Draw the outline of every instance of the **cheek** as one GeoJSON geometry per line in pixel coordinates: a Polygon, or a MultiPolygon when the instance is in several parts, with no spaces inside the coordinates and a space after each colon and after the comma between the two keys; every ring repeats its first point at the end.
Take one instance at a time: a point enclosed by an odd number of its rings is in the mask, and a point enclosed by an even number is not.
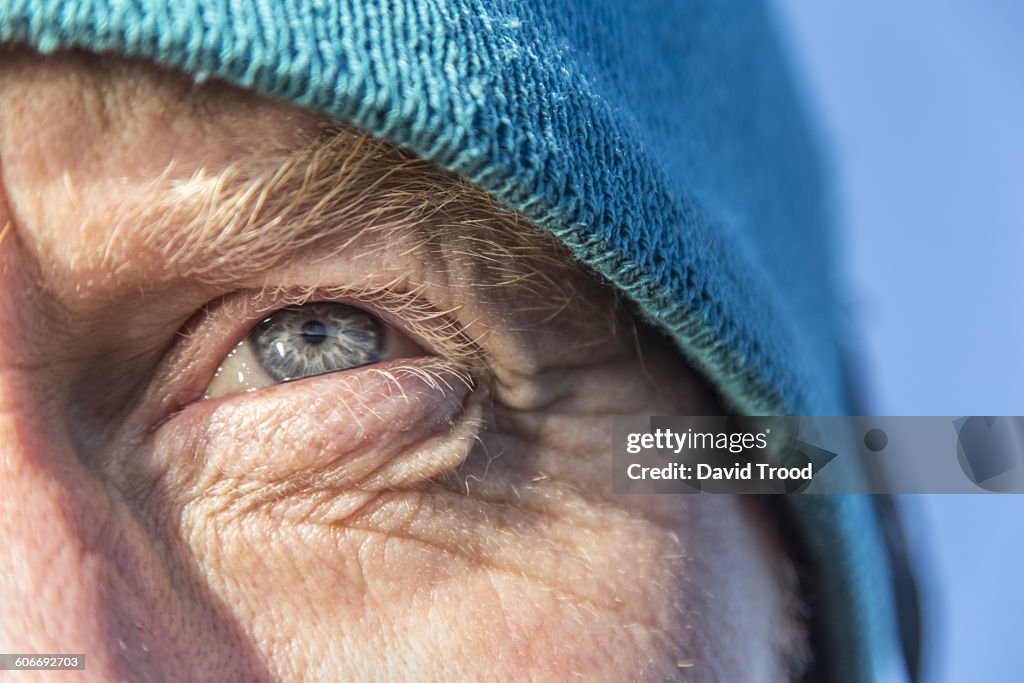
{"type": "MultiPolygon", "coordinates": [[[[166,518],[180,519],[185,554],[193,558],[203,583],[232,613],[283,679],[316,678],[329,668],[332,677],[400,679],[413,667],[427,680],[473,680],[486,670],[489,680],[521,680],[525,672],[554,681],[581,674],[599,678],[663,680],[677,673],[676,659],[716,649],[702,625],[712,609],[706,594],[723,592],[710,578],[712,533],[698,522],[707,516],[645,500],[613,501],[586,478],[537,476],[552,460],[578,462],[581,473],[596,468],[604,457],[596,431],[560,424],[561,440],[488,432],[455,475],[395,480],[384,486],[372,486],[366,472],[382,471],[381,463],[429,461],[422,453],[458,440],[450,419],[423,428],[422,417],[389,421],[380,414],[379,431],[365,445],[352,438],[331,439],[332,449],[284,421],[268,439],[246,440],[245,420],[208,438],[221,479],[192,490],[198,495],[166,518]],[[258,468],[250,449],[259,449],[261,459],[276,455],[288,462],[304,457],[326,458],[303,466],[367,459],[376,466],[345,470],[345,486],[309,482],[298,488],[290,471],[258,468]]],[[[329,431],[351,427],[351,421],[339,416],[336,423],[314,408],[318,424],[329,431]]]]}
{"type": "Polygon", "coordinates": [[[524,679],[666,680],[678,676],[677,661],[701,661],[702,673],[692,680],[743,680],[743,666],[761,667],[755,646],[744,647],[753,664],[728,648],[739,632],[721,626],[742,621],[744,639],[764,641],[770,617],[746,618],[750,604],[758,615],[772,615],[771,566],[747,513],[731,498],[711,496],[614,496],[609,493],[610,435],[606,419],[587,414],[523,413],[490,405],[483,387],[471,391],[455,377],[419,372],[362,370],[287,384],[250,395],[195,404],[159,428],[146,449],[118,466],[134,482],[151,481],[144,491],[124,491],[154,537],[181,595],[189,595],[210,610],[223,609],[279,679],[402,680],[413,669],[426,681],[524,679]]]}
{"type": "Polygon", "coordinates": [[[283,678],[316,678],[308,667],[332,663],[335,678],[401,680],[410,669],[420,672],[423,680],[476,680],[486,671],[488,680],[565,679],[584,673],[590,680],[616,670],[615,680],[629,680],[642,662],[653,681],[666,679],[679,652],[709,649],[687,618],[707,586],[687,585],[695,566],[678,536],[626,512],[598,508],[567,492],[543,491],[536,495],[562,497],[557,505],[526,500],[522,508],[508,509],[443,489],[379,493],[339,525],[278,519],[269,514],[221,514],[198,507],[186,509],[182,522],[191,529],[192,554],[201,561],[205,583],[231,611],[272,663],[299,668],[276,670],[283,678]]]}
{"type": "Polygon", "coordinates": [[[0,374],[0,535],[5,547],[0,556],[0,642],[9,650],[50,653],[85,653],[88,669],[95,680],[261,680],[260,660],[227,611],[201,585],[190,582],[188,570],[177,565],[177,556],[168,556],[139,523],[135,515],[79,462],[67,439],[56,427],[60,418],[48,419],[48,405],[35,401],[34,383],[18,381],[17,373],[5,368],[0,374]]]}

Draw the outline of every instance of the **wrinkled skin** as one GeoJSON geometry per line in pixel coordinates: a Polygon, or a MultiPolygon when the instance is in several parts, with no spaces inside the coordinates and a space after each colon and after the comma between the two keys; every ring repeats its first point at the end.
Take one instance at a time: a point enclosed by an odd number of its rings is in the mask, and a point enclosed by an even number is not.
{"type": "MultiPolygon", "coordinates": [[[[12,52],[0,57],[0,227],[9,222],[0,250],[0,652],[85,652],[88,669],[71,680],[188,681],[315,680],[606,680],[783,681],[783,659],[792,589],[775,519],[763,501],[722,496],[614,497],[609,482],[611,415],[714,413],[722,408],[661,338],[634,330],[603,289],[576,268],[550,280],[531,278],[530,257],[505,264],[531,284],[487,282],[493,272],[403,248],[399,238],[371,245],[372,235],[327,260],[301,259],[214,285],[171,272],[132,220],[117,220],[157,175],[186,178],[199,167],[213,174],[239,156],[297,146],[317,133],[318,116],[221,87],[192,88],[183,78],[143,66],[74,56],[43,58],[12,52]],[[399,277],[479,341],[482,378],[468,383],[420,345],[399,360],[201,401],[202,389],[251,320],[237,318],[233,306],[204,306],[272,286],[386,286],[399,277]]],[[[400,315],[387,321],[401,333],[400,315]]]]}

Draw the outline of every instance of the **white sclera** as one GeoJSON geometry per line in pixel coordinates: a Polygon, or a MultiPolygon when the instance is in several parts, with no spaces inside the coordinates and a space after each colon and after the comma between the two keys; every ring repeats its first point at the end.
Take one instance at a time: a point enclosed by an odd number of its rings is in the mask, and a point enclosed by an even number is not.
{"type": "Polygon", "coordinates": [[[239,393],[249,393],[278,383],[261,366],[252,350],[248,338],[237,344],[225,358],[203,396],[204,400],[239,393]]]}

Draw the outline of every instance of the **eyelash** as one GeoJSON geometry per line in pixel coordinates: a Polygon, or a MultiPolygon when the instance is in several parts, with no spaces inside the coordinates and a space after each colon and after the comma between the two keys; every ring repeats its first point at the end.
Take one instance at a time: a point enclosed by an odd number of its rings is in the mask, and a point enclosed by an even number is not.
{"type": "Polygon", "coordinates": [[[468,337],[456,320],[458,309],[440,310],[432,306],[419,288],[415,290],[399,290],[390,286],[358,289],[347,287],[321,287],[311,288],[287,288],[265,289],[252,300],[254,307],[248,317],[249,321],[241,340],[263,319],[282,308],[299,306],[316,301],[336,302],[348,305],[378,318],[384,323],[399,330],[415,343],[432,354],[470,369],[478,366],[482,358],[481,347],[468,337]]]}
{"type": "MultiPolygon", "coordinates": [[[[172,413],[178,412],[197,400],[202,400],[217,370],[225,361],[230,353],[248,338],[255,326],[277,311],[318,301],[337,302],[353,307],[379,319],[390,334],[402,335],[449,370],[453,370],[470,386],[475,385],[483,368],[481,348],[463,332],[456,319],[456,310],[442,311],[434,308],[419,290],[403,290],[385,287],[355,289],[350,287],[273,287],[254,292],[239,292],[219,298],[204,306],[182,332],[184,344],[179,356],[204,358],[195,369],[205,376],[204,381],[194,380],[172,413]]],[[[387,362],[382,360],[368,367],[387,362]]]]}

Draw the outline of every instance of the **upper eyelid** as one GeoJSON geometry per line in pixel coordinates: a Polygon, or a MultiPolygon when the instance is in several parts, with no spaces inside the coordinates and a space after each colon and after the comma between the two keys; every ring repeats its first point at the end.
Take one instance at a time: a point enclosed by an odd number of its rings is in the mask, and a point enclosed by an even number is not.
{"type": "Polygon", "coordinates": [[[220,311],[212,312],[217,318],[232,317],[245,322],[236,333],[236,343],[241,341],[259,322],[278,310],[318,301],[331,301],[346,304],[378,317],[385,323],[395,327],[431,352],[469,371],[477,369],[484,359],[481,346],[467,336],[456,318],[457,310],[440,310],[433,306],[423,292],[423,288],[402,289],[393,285],[364,287],[336,286],[294,287],[282,286],[266,287],[247,296],[223,300],[220,311]]]}

